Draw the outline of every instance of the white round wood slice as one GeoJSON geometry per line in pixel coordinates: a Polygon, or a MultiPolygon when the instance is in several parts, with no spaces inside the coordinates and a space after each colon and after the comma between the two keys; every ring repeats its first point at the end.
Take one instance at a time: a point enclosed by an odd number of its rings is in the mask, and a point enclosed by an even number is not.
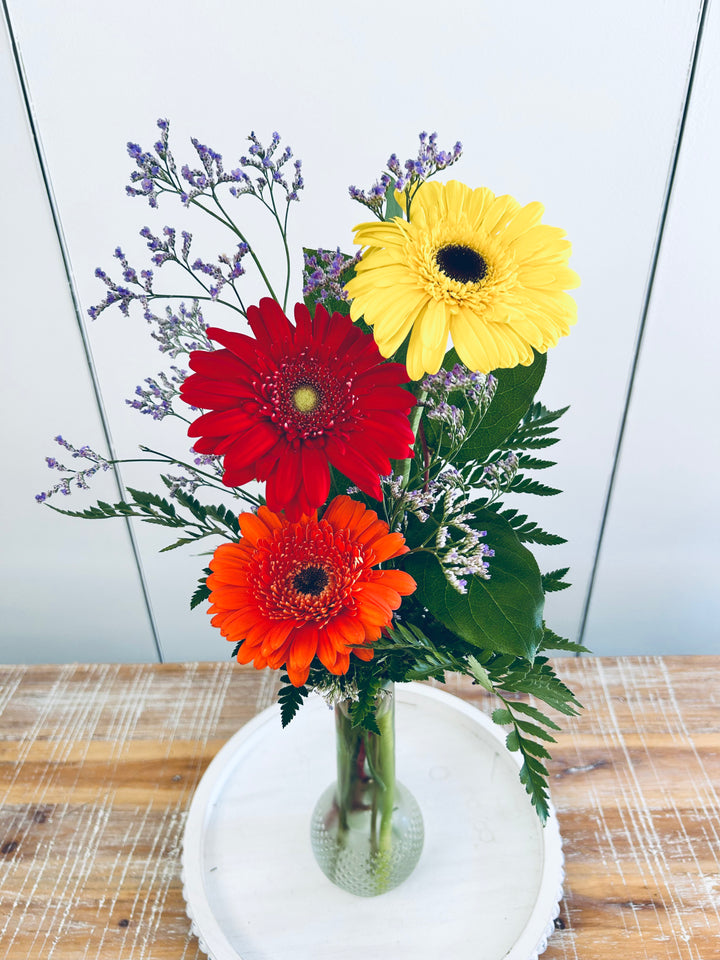
{"type": "Polygon", "coordinates": [[[505,748],[503,732],[473,706],[434,688],[411,684],[397,686],[397,777],[413,792],[424,815],[425,845],[417,868],[404,885],[373,899],[356,897],[332,885],[316,866],[310,846],[310,816],[321,791],[335,779],[334,714],[319,697],[311,698],[283,731],[277,705],[267,709],[239,731],[219,752],[200,782],[189,812],[183,843],[184,894],[193,931],[210,960],[433,960],[444,955],[460,960],[535,960],[545,949],[562,894],[563,856],[555,814],[543,829],[518,778],[519,759],[505,748]]]}

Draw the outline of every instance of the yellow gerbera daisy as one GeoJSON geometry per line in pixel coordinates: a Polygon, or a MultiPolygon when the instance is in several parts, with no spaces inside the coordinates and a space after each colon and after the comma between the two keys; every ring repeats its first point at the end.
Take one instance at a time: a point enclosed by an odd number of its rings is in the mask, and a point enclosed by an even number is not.
{"type": "Polygon", "coordinates": [[[483,372],[533,363],[533,348],[542,353],[559,340],[576,320],[576,303],[564,290],[578,286],[579,276],[567,266],[571,247],[564,230],[539,223],[544,209],[538,201],[521,206],[512,196],[496,196],[487,188],[472,189],[456,180],[446,184],[424,183],[412,201],[410,222],[396,216],[392,221],[363,223],[355,227],[355,242],[366,248],[346,291],[352,299],[351,316],[355,321],[361,317],[371,326],[382,356],[391,357],[409,334],[406,369],[413,380],[440,369],[450,337],[463,363],[472,370],[483,372]]]}

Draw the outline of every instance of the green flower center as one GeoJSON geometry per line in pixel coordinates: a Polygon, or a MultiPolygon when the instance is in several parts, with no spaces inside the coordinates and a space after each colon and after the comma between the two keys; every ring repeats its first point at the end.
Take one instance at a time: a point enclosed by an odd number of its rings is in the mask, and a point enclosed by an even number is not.
{"type": "Polygon", "coordinates": [[[299,593],[314,596],[318,596],[323,592],[329,581],[328,575],[322,567],[316,566],[308,566],[298,572],[293,579],[293,587],[299,593]]]}
{"type": "Polygon", "coordinates": [[[459,244],[451,244],[439,248],[435,254],[435,262],[440,271],[450,279],[463,283],[479,283],[484,279],[488,271],[488,265],[482,256],[473,248],[459,244]]]}
{"type": "Polygon", "coordinates": [[[297,387],[292,394],[292,402],[298,412],[305,413],[309,413],[315,410],[318,406],[320,402],[320,397],[318,391],[312,386],[308,384],[304,384],[297,387]]]}

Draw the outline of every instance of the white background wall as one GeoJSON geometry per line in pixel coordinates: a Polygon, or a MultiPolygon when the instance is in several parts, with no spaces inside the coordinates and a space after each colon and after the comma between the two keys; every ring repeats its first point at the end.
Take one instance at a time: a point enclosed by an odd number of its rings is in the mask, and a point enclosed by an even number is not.
{"type": "MultiPolygon", "coordinates": [[[[371,185],[390,152],[412,155],[420,129],[438,130],[442,145],[462,139],[466,155],[452,173],[470,185],[545,203],[547,222],[565,227],[574,244],[573,267],[581,274],[578,327],[551,354],[541,398],[550,406],[573,405],[562,422],[557,467],[539,478],[565,489],[562,498],[523,498],[532,518],[569,539],[568,545],[543,552],[544,568],[570,565],[574,589],[549,597],[548,620],[558,633],[583,638],[597,653],[720,652],[718,581],[717,436],[717,220],[719,16],[717,2],[710,4],[695,58],[702,0],[580,3],[485,0],[474,10],[456,0],[437,6],[393,7],[371,0],[360,7],[326,2],[275,5],[172,2],[107,4],[78,0],[71,7],[44,0],[8,0],[9,17],[30,96],[25,104],[8,33],[0,40],[0,92],[3,122],[3,229],[0,233],[0,290],[7,340],[2,354],[4,426],[1,661],[155,660],[159,643],[167,659],[224,659],[230,650],[201,610],[188,612],[188,600],[207,558],[180,552],[157,555],[168,536],[140,523],[131,536],[121,521],[86,522],[64,518],[33,502],[57,477],[43,465],[55,435],[107,452],[93,375],[116,454],[132,458],[139,442],[185,451],[183,432],[149,421],[123,403],[143,380],[166,366],[138,312],[129,320],[110,310],[93,324],[85,312],[104,295],[94,267],[111,268],[118,243],[138,268],[147,264],[139,227],[187,226],[187,213],[169,202],[155,212],[123,193],[132,164],[124,150],[128,139],[150,148],[158,116],[170,117],[175,156],[192,164],[191,134],[223,153],[229,165],[243,152],[250,129],[265,139],[277,128],[303,162],[307,188],[293,212],[294,298],[299,300],[301,245],[351,248],[351,227],[366,216],[347,196],[347,184],[371,185]],[[34,122],[66,249],[70,286],[28,117],[34,122]],[[676,169],[673,164],[679,130],[683,133],[676,169]],[[687,82],[697,61],[690,99],[687,82]]],[[[118,496],[110,474],[97,478],[91,496],[74,495],[60,505],[71,507],[118,496]]],[[[129,486],[153,487],[151,468],[128,464],[121,477],[129,486]]],[[[224,249],[215,233],[198,231],[198,253],[224,249]]],[[[264,225],[249,221],[272,264],[275,252],[264,225]]]]}

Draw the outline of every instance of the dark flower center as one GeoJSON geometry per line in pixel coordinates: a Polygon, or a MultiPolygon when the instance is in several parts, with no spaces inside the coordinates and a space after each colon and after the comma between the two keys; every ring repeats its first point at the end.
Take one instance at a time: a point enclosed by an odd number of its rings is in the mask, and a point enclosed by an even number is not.
{"type": "Polygon", "coordinates": [[[451,279],[463,283],[476,283],[482,281],[486,276],[488,269],[486,261],[475,249],[459,244],[450,244],[437,250],[435,254],[435,262],[441,272],[451,279]]]}
{"type": "Polygon", "coordinates": [[[293,579],[293,587],[297,592],[313,596],[319,596],[328,584],[329,580],[327,573],[322,567],[316,566],[308,566],[298,572],[293,579]]]}

